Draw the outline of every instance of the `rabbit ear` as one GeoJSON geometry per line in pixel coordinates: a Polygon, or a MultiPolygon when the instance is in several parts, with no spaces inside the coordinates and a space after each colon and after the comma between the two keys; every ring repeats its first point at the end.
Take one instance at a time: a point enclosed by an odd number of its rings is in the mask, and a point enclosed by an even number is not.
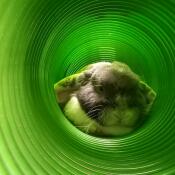
{"type": "Polygon", "coordinates": [[[79,74],[76,74],[69,76],[56,83],[54,86],[54,90],[56,95],[57,101],[57,102],[61,104],[65,104],[70,98],[70,95],[76,91],[79,87],[77,82],[77,78],[81,75],[79,74]]]}
{"type": "Polygon", "coordinates": [[[92,75],[88,72],[90,71],[82,71],[84,72],[74,74],[63,79],[55,84],[54,87],[55,92],[57,100],[58,103],[61,104],[65,105],[69,100],[72,94],[79,89],[79,88],[87,83],[91,76],[92,75]]]}
{"type": "Polygon", "coordinates": [[[146,106],[146,112],[149,112],[152,105],[156,97],[156,93],[155,92],[152,88],[142,81],[139,82],[139,87],[141,91],[145,97],[147,105],[146,104],[147,108],[146,106]]]}

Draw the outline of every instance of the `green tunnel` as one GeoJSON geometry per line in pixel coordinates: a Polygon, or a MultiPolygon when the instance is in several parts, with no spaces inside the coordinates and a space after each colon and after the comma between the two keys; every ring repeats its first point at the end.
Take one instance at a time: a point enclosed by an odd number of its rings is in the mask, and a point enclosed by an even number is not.
{"type": "Polygon", "coordinates": [[[155,175],[175,175],[175,48],[175,0],[169,0],[45,0],[0,0],[0,175],[72,175],[155,175]],[[88,135],[75,128],[64,116],[57,104],[53,88],[54,83],[78,70],[88,64],[103,60],[108,61],[117,60],[127,63],[136,73],[156,91],[157,97],[153,107],[144,125],[131,135],[120,138],[99,138],[88,135]]]}

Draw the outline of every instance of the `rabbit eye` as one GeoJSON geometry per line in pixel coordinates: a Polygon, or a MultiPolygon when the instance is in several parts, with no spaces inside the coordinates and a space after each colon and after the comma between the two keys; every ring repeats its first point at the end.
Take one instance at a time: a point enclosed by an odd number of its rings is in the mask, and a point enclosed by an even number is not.
{"type": "Polygon", "coordinates": [[[100,93],[101,92],[105,91],[104,90],[104,89],[101,85],[99,88],[100,93]]]}
{"type": "Polygon", "coordinates": [[[102,86],[98,86],[97,89],[97,91],[102,92],[104,91],[104,87],[102,86]]]}

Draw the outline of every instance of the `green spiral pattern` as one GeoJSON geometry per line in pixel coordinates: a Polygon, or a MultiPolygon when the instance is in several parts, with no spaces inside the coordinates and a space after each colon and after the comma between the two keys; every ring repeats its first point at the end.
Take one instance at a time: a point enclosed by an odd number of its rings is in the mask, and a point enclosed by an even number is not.
{"type": "Polygon", "coordinates": [[[112,175],[171,174],[175,174],[175,83],[174,79],[175,71],[175,0],[74,0],[18,0],[14,1],[8,0],[0,0],[0,174],[27,175],[61,174],[65,175],[76,174],[112,175]],[[89,136],[76,129],[65,117],[57,105],[53,89],[53,84],[64,77],[73,73],[87,64],[100,60],[117,60],[125,62],[149,84],[157,93],[157,98],[147,121],[143,127],[131,135],[121,138],[105,139],[89,136]]]}

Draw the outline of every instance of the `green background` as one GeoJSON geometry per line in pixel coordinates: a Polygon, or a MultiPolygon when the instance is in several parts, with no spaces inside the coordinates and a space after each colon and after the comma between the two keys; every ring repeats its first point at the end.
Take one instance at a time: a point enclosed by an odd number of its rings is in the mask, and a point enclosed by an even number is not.
{"type": "Polygon", "coordinates": [[[66,175],[72,174],[79,175],[83,174],[106,175],[166,174],[175,174],[175,83],[174,79],[175,73],[175,0],[73,0],[13,0],[0,0],[0,174],[27,175],[61,174],[66,175]],[[145,125],[136,132],[129,136],[121,138],[105,139],[97,138],[84,134],[73,126],[63,115],[56,102],[53,89],[54,83],[66,76],[73,73],[87,64],[95,62],[100,60],[117,60],[125,62],[149,84],[157,93],[156,101],[145,125]]]}

